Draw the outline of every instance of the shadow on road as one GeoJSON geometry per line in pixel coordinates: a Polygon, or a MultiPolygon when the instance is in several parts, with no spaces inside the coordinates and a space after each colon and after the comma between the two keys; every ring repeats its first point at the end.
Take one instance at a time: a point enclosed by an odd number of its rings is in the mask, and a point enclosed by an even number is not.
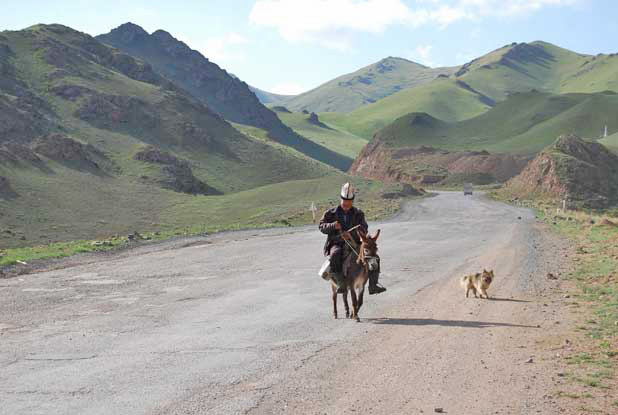
{"type": "Polygon", "coordinates": [[[499,298],[491,297],[487,300],[492,301],[499,301],[516,302],[527,303],[532,302],[528,300],[524,300],[509,298],[499,298]]]}
{"type": "Polygon", "coordinates": [[[388,325],[421,326],[434,325],[448,327],[480,328],[501,327],[536,328],[536,326],[522,325],[508,323],[494,322],[468,321],[460,320],[443,320],[427,318],[367,318],[362,320],[372,324],[388,325]]]}

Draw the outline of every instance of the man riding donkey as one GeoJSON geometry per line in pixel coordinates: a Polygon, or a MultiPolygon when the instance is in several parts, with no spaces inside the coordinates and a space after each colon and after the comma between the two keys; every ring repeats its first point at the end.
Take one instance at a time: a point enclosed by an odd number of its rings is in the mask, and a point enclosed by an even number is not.
{"type": "MultiPolygon", "coordinates": [[[[330,262],[330,272],[337,286],[337,293],[346,293],[346,280],[344,274],[343,266],[345,258],[344,257],[346,241],[352,245],[360,245],[360,238],[356,230],[367,235],[368,228],[363,211],[354,207],[353,203],[355,196],[355,192],[350,183],[346,183],[342,186],[340,196],[341,200],[339,205],[326,211],[320,221],[319,226],[320,231],[328,236],[324,248],[324,254],[329,256],[330,262]]],[[[378,269],[369,273],[369,294],[378,294],[386,291],[386,288],[378,284],[379,272],[379,266],[378,269]]]]}

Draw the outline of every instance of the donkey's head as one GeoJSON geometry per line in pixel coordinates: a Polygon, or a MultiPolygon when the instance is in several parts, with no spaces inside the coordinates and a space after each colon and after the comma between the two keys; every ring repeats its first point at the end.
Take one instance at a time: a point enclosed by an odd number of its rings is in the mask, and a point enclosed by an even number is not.
{"type": "Polygon", "coordinates": [[[371,272],[379,267],[377,256],[378,249],[377,244],[377,240],[380,234],[380,230],[378,229],[374,236],[367,235],[360,231],[357,232],[361,240],[361,245],[359,249],[359,256],[357,262],[366,264],[371,272]]]}

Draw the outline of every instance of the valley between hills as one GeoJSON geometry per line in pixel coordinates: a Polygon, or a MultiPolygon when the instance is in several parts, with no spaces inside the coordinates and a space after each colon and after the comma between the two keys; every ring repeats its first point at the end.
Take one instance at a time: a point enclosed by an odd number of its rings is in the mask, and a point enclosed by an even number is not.
{"type": "Polygon", "coordinates": [[[51,412],[140,409],[156,413],[212,413],[344,412],[350,409],[364,413],[490,413],[614,413],[617,372],[618,305],[618,251],[618,54],[581,54],[544,41],[508,44],[458,66],[433,68],[392,55],[298,95],[278,95],[248,84],[164,29],[149,32],[132,22],[95,36],[56,23],[0,32],[0,279],[7,302],[0,303],[3,369],[13,381],[0,383],[0,393],[11,414],[33,407],[51,412]],[[380,242],[390,297],[367,304],[359,330],[325,318],[326,290],[313,271],[323,259],[314,217],[338,202],[339,187],[350,181],[372,226],[385,230],[380,242]],[[453,301],[462,274],[483,267],[495,267],[498,276],[493,301],[453,301]],[[343,363],[336,355],[352,338],[363,353],[343,363]],[[360,390],[348,386],[361,366],[360,390]],[[462,195],[464,184],[474,185],[474,196],[462,195]],[[479,400],[466,390],[481,391],[479,400]]]}

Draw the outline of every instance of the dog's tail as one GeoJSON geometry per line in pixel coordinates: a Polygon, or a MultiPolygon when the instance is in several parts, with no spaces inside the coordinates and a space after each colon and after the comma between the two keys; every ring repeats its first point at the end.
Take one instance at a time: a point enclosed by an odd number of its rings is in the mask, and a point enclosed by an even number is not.
{"type": "Polygon", "coordinates": [[[465,288],[467,285],[470,279],[470,275],[466,275],[461,278],[460,281],[461,286],[465,288]]]}

